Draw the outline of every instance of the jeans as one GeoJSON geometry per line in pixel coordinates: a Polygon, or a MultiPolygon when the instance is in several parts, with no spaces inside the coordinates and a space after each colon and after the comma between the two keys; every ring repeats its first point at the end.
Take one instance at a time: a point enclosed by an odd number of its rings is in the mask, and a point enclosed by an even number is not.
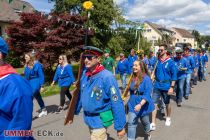
{"type": "Polygon", "coordinates": [[[202,81],[204,76],[204,68],[203,67],[199,67],[198,72],[198,77],[200,81],[202,81]]]}
{"type": "Polygon", "coordinates": [[[45,105],[40,93],[41,92],[36,92],[34,95],[34,97],[37,101],[42,111],[43,108],[44,109],[45,109],[45,105]]]}
{"type": "Polygon", "coordinates": [[[126,78],[127,74],[125,72],[124,74],[120,74],[120,77],[122,84],[123,91],[126,87],[126,78]]]}
{"type": "Polygon", "coordinates": [[[185,92],[184,96],[187,96],[188,97],[190,93],[191,89],[190,84],[191,78],[191,74],[188,73],[186,78],[185,87],[185,92]]]}
{"type": "MultiPolygon", "coordinates": [[[[158,105],[159,103],[160,109],[160,110],[165,111],[163,110],[167,107],[166,106],[164,102],[164,99],[161,97],[159,100],[158,105]]],[[[151,96],[152,98],[154,90],[154,89],[152,89],[151,96]]]]}
{"type": "Polygon", "coordinates": [[[128,115],[128,135],[127,133],[128,140],[135,140],[136,134],[136,130],[138,122],[138,119],[139,117],[143,126],[144,131],[147,135],[150,131],[150,127],[149,114],[144,116],[138,117],[138,115],[137,117],[135,113],[131,112],[129,112],[128,115]]]}
{"type": "Polygon", "coordinates": [[[69,91],[69,86],[65,87],[61,87],[60,96],[60,106],[62,106],[63,107],[65,103],[65,94],[67,96],[70,101],[72,97],[69,91]]]}
{"type": "Polygon", "coordinates": [[[177,86],[176,95],[176,99],[177,103],[180,102],[182,102],[182,98],[184,93],[184,88],[185,78],[177,80],[177,86]]]}
{"type": "Polygon", "coordinates": [[[161,97],[162,97],[162,99],[166,106],[167,105],[170,103],[170,95],[168,95],[168,91],[158,89],[154,89],[153,92],[152,98],[155,105],[156,103],[156,106],[159,102],[161,97]]]}
{"type": "Polygon", "coordinates": [[[205,66],[203,69],[204,74],[203,72],[203,80],[206,80],[207,72],[207,68],[205,66]]]}

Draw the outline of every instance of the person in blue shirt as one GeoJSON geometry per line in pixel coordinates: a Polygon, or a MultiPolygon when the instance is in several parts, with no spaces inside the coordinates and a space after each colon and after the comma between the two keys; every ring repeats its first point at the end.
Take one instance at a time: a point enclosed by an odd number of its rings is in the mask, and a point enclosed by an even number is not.
{"type": "Polygon", "coordinates": [[[207,72],[208,62],[208,56],[204,48],[202,51],[204,58],[205,62],[204,65],[204,69],[203,80],[206,81],[207,72]]]}
{"type": "Polygon", "coordinates": [[[193,56],[195,64],[194,72],[193,77],[193,84],[196,85],[197,85],[198,75],[198,70],[199,66],[198,55],[197,50],[192,51],[194,52],[193,56]]]}
{"type": "Polygon", "coordinates": [[[206,55],[205,57],[203,53],[200,49],[198,57],[199,66],[198,73],[198,78],[201,83],[203,79],[204,80],[205,79],[206,80],[204,77],[204,70],[206,66],[207,68],[207,62],[206,55]]]}
{"type": "Polygon", "coordinates": [[[132,69],[134,61],[136,61],[138,58],[139,57],[135,54],[135,50],[133,49],[132,48],[129,56],[128,55],[128,59],[130,66],[130,71],[132,71],[132,69]]]}
{"type": "Polygon", "coordinates": [[[114,122],[114,127],[117,133],[120,138],[125,135],[125,130],[124,128],[126,124],[125,108],[123,103],[116,79],[110,71],[106,70],[102,64],[100,64],[100,58],[103,53],[103,51],[95,47],[91,46],[85,46],[84,48],[85,52],[83,54],[83,58],[86,69],[83,72],[82,76],[80,80],[80,92],[75,114],[79,114],[81,108],[83,108],[84,116],[84,122],[89,126],[91,136],[91,140],[107,140],[107,134],[106,132],[108,127],[114,122]]]}
{"type": "Polygon", "coordinates": [[[68,63],[66,55],[60,55],[59,58],[59,64],[56,69],[55,76],[54,74],[53,82],[51,84],[52,87],[58,80],[59,87],[61,88],[60,93],[60,106],[59,106],[57,111],[55,112],[59,113],[64,109],[63,106],[64,108],[65,100],[65,95],[67,96],[70,101],[72,97],[69,91],[70,86],[75,82],[75,80],[72,69],[71,65],[69,64],[68,63]]]}
{"type": "Polygon", "coordinates": [[[185,59],[182,55],[183,51],[180,47],[180,49],[177,49],[176,52],[176,57],[174,59],[176,67],[178,72],[177,75],[177,79],[176,83],[177,87],[176,94],[176,98],[177,106],[180,107],[181,107],[182,100],[184,93],[184,85],[186,78],[186,71],[188,68],[188,64],[186,58],[185,59]]]}
{"type": "Polygon", "coordinates": [[[147,55],[144,54],[144,57],[142,61],[143,61],[147,68],[148,68],[149,63],[149,59],[148,59],[147,55]]]}
{"type": "Polygon", "coordinates": [[[129,63],[128,59],[126,59],[123,53],[120,53],[120,59],[117,64],[116,71],[115,73],[118,74],[120,74],[120,78],[122,83],[122,90],[124,90],[126,86],[126,78],[127,74],[131,74],[130,64],[129,63]]]}
{"type": "Polygon", "coordinates": [[[155,64],[157,60],[157,59],[154,54],[154,52],[150,52],[150,55],[148,67],[149,72],[150,72],[151,74],[154,69],[155,64]]]}
{"type": "Polygon", "coordinates": [[[139,117],[143,126],[144,131],[146,135],[144,139],[146,140],[150,140],[151,139],[150,130],[150,124],[149,117],[150,113],[154,110],[154,104],[151,97],[152,87],[152,82],[149,76],[147,71],[145,71],[146,67],[146,66],[143,62],[139,61],[135,61],[133,67],[133,74],[134,76],[130,85],[130,97],[128,103],[128,107],[129,111],[128,116],[128,140],[135,140],[136,134],[136,130],[138,122],[139,117]]]}
{"type": "Polygon", "coordinates": [[[155,105],[155,109],[152,113],[152,123],[150,124],[150,128],[151,130],[155,130],[156,128],[156,119],[157,109],[157,105],[161,96],[162,96],[163,99],[166,106],[166,119],[165,124],[166,126],[170,126],[171,124],[171,113],[170,96],[173,94],[175,82],[177,79],[177,70],[174,61],[166,54],[167,52],[167,45],[165,44],[161,44],[159,47],[159,54],[158,63],[155,72],[155,77],[154,88],[152,96],[153,101],[155,105]]]}
{"type": "Polygon", "coordinates": [[[47,110],[45,106],[44,102],[41,96],[40,92],[43,92],[44,88],[44,76],[43,67],[41,63],[40,62],[36,60],[36,55],[34,51],[31,52],[26,54],[25,55],[25,62],[26,62],[24,70],[24,76],[29,82],[32,88],[33,96],[37,101],[40,107],[41,113],[39,113],[38,117],[42,117],[47,115],[47,110]]]}
{"type": "Polygon", "coordinates": [[[191,44],[187,44],[185,48],[184,49],[184,56],[188,62],[187,61],[188,65],[188,68],[186,72],[187,75],[185,85],[186,88],[185,89],[184,96],[186,100],[188,100],[190,92],[191,93],[192,93],[191,88],[191,75],[193,74],[195,66],[195,62],[194,61],[193,56],[191,56],[189,52],[190,52],[191,44]]]}
{"type": "Polygon", "coordinates": [[[4,40],[0,37],[0,102],[1,100],[0,107],[0,139],[3,140],[29,140],[33,139],[32,134],[31,126],[32,124],[32,114],[33,110],[32,89],[28,81],[26,80],[16,73],[14,68],[8,64],[5,63],[5,59],[8,54],[8,46],[4,40]],[[23,136],[19,135],[16,133],[17,135],[13,136],[9,135],[12,133],[15,134],[14,131],[19,132],[17,131],[25,132],[29,132],[27,136],[23,134],[23,136]]]}

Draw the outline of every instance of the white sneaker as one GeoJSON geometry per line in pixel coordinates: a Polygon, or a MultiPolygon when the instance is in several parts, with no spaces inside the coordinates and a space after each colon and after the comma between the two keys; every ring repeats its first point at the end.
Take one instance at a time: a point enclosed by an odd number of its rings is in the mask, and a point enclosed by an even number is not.
{"type": "Polygon", "coordinates": [[[170,126],[171,124],[171,118],[167,117],[166,116],[165,126],[170,126]]]}
{"type": "Polygon", "coordinates": [[[154,131],[156,129],[156,125],[153,123],[151,123],[150,126],[150,131],[154,131]]]}
{"type": "Polygon", "coordinates": [[[149,135],[145,137],[144,140],[151,140],[151,135],[149,135]]]}
{"type": "Polygon", "coordinates": [[[47,110],[43,110],[38,116],[39,118],[47,115],[47,110]]]}

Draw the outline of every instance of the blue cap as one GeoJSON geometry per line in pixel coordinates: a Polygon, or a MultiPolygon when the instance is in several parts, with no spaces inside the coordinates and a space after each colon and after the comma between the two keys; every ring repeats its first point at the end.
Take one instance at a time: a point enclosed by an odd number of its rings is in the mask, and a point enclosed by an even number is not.
{"type": "Polygon", "coordinates": [[[0,37],[0,52],[1,52],[7,55],[9,50],[8,51],[8,46],[4,40],[4,39],[0,37]]]}

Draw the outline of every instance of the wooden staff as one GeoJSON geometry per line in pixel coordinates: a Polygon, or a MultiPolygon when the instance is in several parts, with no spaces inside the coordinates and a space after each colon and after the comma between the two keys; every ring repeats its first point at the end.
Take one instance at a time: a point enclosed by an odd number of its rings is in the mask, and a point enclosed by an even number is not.
{"type": "Polygon", "coordinates": [[[154,82],[155,78],[155,71],[158,63],[158,59],[157,58],[155,65],[154,64],[154,69],[153,69],[150,79],[151,77],[152,82],[154,82]]]}
{"type": "Polygon", "coordinates": [[[65,125],[70,122],[73,122],[74,115],[76,107],[76,106],[80,92],[80,81],[82,74],[84,62],[83,64],[83,58],[82,60],[83,53],[81,53],[80,58],[80,62],[78,74],[77,80],[75,86],[76,84],[76,89],[74,90],[72,94],[72,98],[70,104],[68,108],[67,114],[65,119],[64,124],[65,125]]]}
{"type": "Polygon", "coordinates": [[[133,72],[130,77],[127,85],[122,95],[122,100],[124,101],[126,98],[127,97],[130,86],[133,76],[133,72]]]}

